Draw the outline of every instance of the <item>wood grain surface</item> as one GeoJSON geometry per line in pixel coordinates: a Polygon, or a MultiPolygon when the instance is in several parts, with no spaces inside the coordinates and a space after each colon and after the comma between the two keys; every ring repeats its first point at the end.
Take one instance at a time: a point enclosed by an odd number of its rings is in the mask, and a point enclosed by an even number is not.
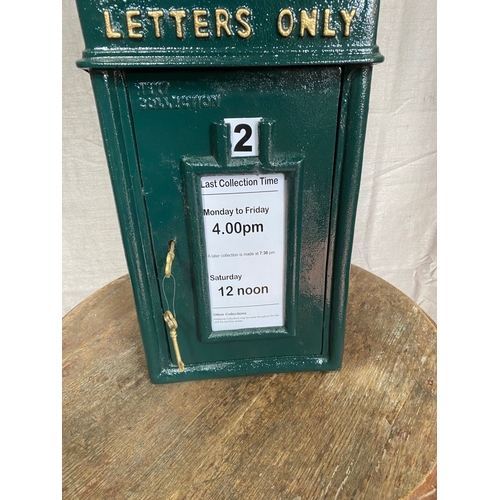
{"type": "Polygon", "coordinates": [[[124,276],[90,296],[63,318],[63,499],[114,499],[293,500],[347,499],[366,500],[431,500],[436,499],[436,326],[407,296],[373,274],[352,266],[344,361],[341,371],[280,374],[158,385],[149,382],[128,276],[124,276]]]}

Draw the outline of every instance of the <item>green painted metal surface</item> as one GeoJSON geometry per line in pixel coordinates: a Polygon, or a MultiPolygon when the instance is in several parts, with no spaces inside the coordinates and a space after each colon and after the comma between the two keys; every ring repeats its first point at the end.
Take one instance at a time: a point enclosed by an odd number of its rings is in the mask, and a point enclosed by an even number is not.
{"type": "MultiPolygon", "coordinates": [[[[376,45],[377,2],[248,2],[242,6],[234,1],[175,6],[159,1],[121,1],[77,1],[87,50],[78,65],[88,70],[92,80],[150,376],[154,383],[298,370],[335,370],[342,364],[349,267],[362,161],[372,63],[383,60],[376,45]],[[208,267],[209,238],[222,239],[231,252],[231,232],[253,232],[248,242],[274,241],[268,218],[253,218],[254,224],[243,224],[231,213],[226,224],[209,226],[214,235],[203,231],[210,220],[202,208],[211,179],[239,180],[242,175],[284,183],[283,320],[255,319],[259,326],[247,327],[245,322],[230,316],[234,301],[225,296],[224,308],[215,308],[210,293],[238,295],[272,293],[270,269],[253,265],[247,254],[235,254],[235,269],[245,271],[214,292],[208,267]],[[230,119],[245,119],[258,116],[256,151],[235,157],[230,119]],[[180,371],[163,313],[173,308],[178,325],[177,342],[186,369],[180,371]],[[174,278],[165,279],[165,259],[171,241],[175,241],[174,278]],[[217,330],[217,316],[225,327],[217,330]]],[[[245,316],[265,317],[262,297],[256,297],[258,306],[246,305],[245,316]]],[[[241,211],[256,208],[239,203],[234,195],[231,199],[241,211]]],[[[264,199],[240,191],[241,200],[264,199]]],[[[241,151],[252,148],[241,139],[241,151]]]]}
{"type": "Polygon", "coordinates": [[[304,1],[256,0],[241,3],[235,0],[171,3],[164,0],[130,2],[126,0],[79,0],[77,3],[86,46],[83,58],[79,63],[82,67],[127,67],[226,66],[313,64],[375,63],[383,60],[375,43],[378,12],[378,2],[371,0],[304,1]]]}

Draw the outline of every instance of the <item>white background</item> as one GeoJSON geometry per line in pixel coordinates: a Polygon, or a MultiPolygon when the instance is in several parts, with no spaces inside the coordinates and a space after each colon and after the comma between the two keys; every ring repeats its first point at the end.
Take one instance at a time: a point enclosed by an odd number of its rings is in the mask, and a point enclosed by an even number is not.
{"type": "MultiPolygon", "coordinates": [[[[378,44],[387,61],[374,67],[364,164],[353,253],[353,262],[387,280],[414,299],[427,313],[436,319],[436,41],[435,4],[430,0],[419,1],[383,0],[380,11],[378,44]]],[[[74,2],[65,0],[63,6],[63,314],[68,311],[95,290],[127,272],[112,194],[89,76],[74,65],[84,48],[74,2]]]]}

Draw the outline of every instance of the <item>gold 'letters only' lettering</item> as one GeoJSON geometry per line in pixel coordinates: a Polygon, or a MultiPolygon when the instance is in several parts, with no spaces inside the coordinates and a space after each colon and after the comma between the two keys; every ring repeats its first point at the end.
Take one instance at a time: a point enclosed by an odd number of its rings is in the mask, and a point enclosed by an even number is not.
{"type": "Polygon", "coordinates": [[[229,20],[229,12],[225,9],[215,9],[216,32],[216,36],[221,39],[222,35],[222,31],[224,30],[226,34],[230,36],[233,34],[228,24],[229,20]]]}
{"type": "Polygon", "coordinates": [[[350,37],[350,27],[353,19],[356,13],[356,9],[352,9],[349,14],[347,11],[343,10],[340,11],[340,14],[345,24],[344,32],[344,36],[348,37],[349,35],[350,37]]]}
{"type": "Polygon", "coordinates": [[[292,32],[294,24],[294,19],[292,11],[289,9],[283,9],[279,14],[277,23],[277,27],[279,32],[281,36],[286,37],[290,36],[292,32]],[[285,21],[286,19],[287,27],[285,27],[284,19],[285,21]]]}
{"type": "Polygon", "coordinates": [[[328,37],[334,37],[336,36],[336,32],[334,29],[330,29],[331,15],[331,10],[327,8],[327,9],[324,10],[324,21],[323,32],[323,36],[328,37]]]}
{"type": "Polygon", "coordinates": [[[236,12],[235,16],[236,20],[243,28],[236,30],[238,36],[244,39],[248,38],[252,33],[252,28],[247,21],[251,14],[249,10],[245,8],[239,8],[236,12]]]}
{"type": "Polygon", "coordinates": [[[209,31],[201,31],[201,30],[209,27],[208,23],[206,19],[203,18],[208,15],[208,11],[203,9],[196,9],[192,11],[193,15],[193,19],[195,36],[198,38],[205,38],[209,37],[209,31]]]}
{"type": "Polygon", "coordinates": [[[160,38],[161,37],[161,33],[159,19],[163,17],[165,13],[161,10],[155,10],[153,11],[148,11],[147,14],[149,17],[153,19],[154,29],[156,38],[160,38]]]}
{"type": "Polygon", "coordinates": [[[142,39],[144,34],[135,32],[135,28],[136,29],[142,28],[142,23],[140,22],[133,21],[132,17],[140,16],[140,10],[126,10],[126,18],[129,38],[136,39],[142,39]]]}
{"type": "Polygon", "coordinates": [[[169,12],[169,16],[175,19],[176,33],[176,37],[183,40],[184,36],[183,25],[183,21],[186,17],[186,11],[184,10],[172,10],[169,12]]]}
{"type": "Polygon", "coordinates": [[[111,19],[111,15],[109,10],[104,10],[103,15],[104,13],[105,27],[106,37],[109,39],[117,39],[122,38],[122,37],[121,33],[114,31],[112,27],[111,19]]]}
{"type": "Polygon", "coordinates": [[[307,30],[312,37],[316,36],[317,28],[317,18],[318,10],[313,8],[310,15],[306,10],[300,10],[300,28],[299,37],[305,37],[305,31],[307,30]]]}
{"type": "MultiPolygon", "coordinates": [[[[183,39],[191,30],[186,30],[186,23],[188,19],[193,21],[193,35],[198,39],[211,37],[220,39],[226,36],[232,37],[236,34],[243,39],[249,38],[253,33],[251,22],[252,13],[248,8],[240,7],[235,11],[220,7],[213,10],[203,9],[169,9],[154,8],[145,12],[135,9],[126,10],[120,14],[114,13],[114,21],[111,10],[106,9],[102,11],[104,19],[104,34],[109,39],[120,39],[126,36],[131,39],[142,39],[146,36],[154,36],[158,39],[168,36],[165,32],[167,28],[171,29],[171,22],[162,20],[167,15],[175,21],[175,36],[179,39],[183,39]],[[124,16],[126,27],[115,21],[119,15],[124,16]],[[152,23],[153,31],[149,29],[152,23]],[[149,28],[145,29],[144,23],[149,28]]],[[[295,30],[296,37],[303,38],[322,36],[326,38],[338,36],[336,22],[332,17],[333,12],[330,8],[320,9],[316,8],[308,9],[304,8],[299,10],[296,15],[292,8],[284,8],[278,13],[276,28],[280,36],[288,39],[295,30]],[[317,27],[323,14],[322,26],[317,27]],[[295,29],[296,22],[300,27],[295,29]]],[[[335,12],[344,24],[343,35],[347,37],[351,36],[351,27],[358,10],[354,8],[349,11],[343,9],[335,12]]]]}

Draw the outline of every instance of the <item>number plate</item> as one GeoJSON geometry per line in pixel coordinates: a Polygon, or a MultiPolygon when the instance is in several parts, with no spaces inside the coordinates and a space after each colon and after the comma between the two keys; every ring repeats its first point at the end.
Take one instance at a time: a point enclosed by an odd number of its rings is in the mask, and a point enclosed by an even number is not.
{"type": "Polygon", "coordinates": [[[258,156],[259,152],[259,140],[258,127],[262,118],[227,118],[223,121],[230,126],[231,157],[247,157],[258,156]]]}
{"type": "Polygon", "coordinates": [[[219,331],[284,326],[285,231],[285,176],[281,173],[263,175],[259,174],[207,176],[201,176],[201,188],[206,248],[212,331],[219,331]]]}

